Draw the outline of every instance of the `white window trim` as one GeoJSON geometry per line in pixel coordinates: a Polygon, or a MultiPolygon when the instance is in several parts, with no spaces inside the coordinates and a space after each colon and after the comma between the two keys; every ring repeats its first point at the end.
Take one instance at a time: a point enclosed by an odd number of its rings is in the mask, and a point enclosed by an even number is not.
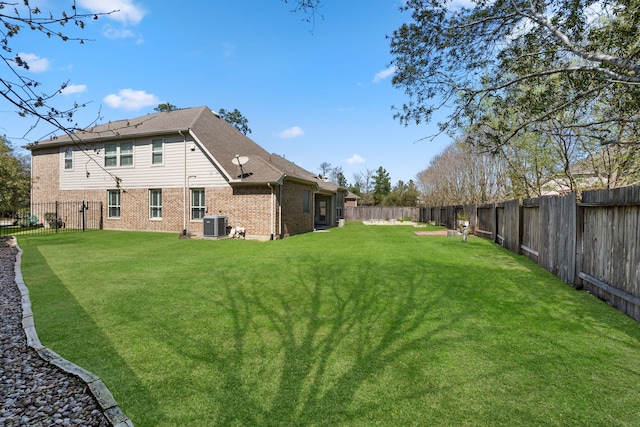
{"type": "Polygon", "coordinates": [[[204,188],[190,188],[190,221],[201,222],[203,217],[206,215],[206,192],[204,188]],[[203,205],[194,205],[194,191],[202,191],[203,195],[203,205]],[[194,209],[202,209],[202,218],[194,218],[194,209]]]}
{"type": "Polygon", "coordinates": [[[162,189],[150,189],[149,192],[149,219],[152,221],[158,221],[162,220],[162,212],[163,208],[162,203],[162,189]],[[160,196],[160,204],[158,205],[153,205],[152,202],[152,196],[153,192],[159,192],[160,196]],[[152,215],[153,209],[159,209],[160,211],[160,216],[155,217],[152,215]]]}
{"type": "Polygon", "coordinates": [[[154,167],[164,166],[165,152],[165,145],[164,138],[155,138],[157,139],[152,139],[151,144],[151,166],[154,167]],[[161,145],[159,154],[161,155],[162,161],[158,163],[154,163],[154,155],[157,154],[154,150],[154,143],[158,143],[156,142],[160,142],[161,145]]]}
{"type": "Polygon", "coordinates": [[[124,168],[131,168],[135,166],[135,144],[132,142],[122,142],[118,144],[118,163],[119,167],[124,168]],[[122,144],[130,144],[131,146],[131,152],[130,154],[126,154],[127,156],[131,155],[131,164],[129,165],[122,165],[123,154],[121,148],[122,144]]]}
{"type": "MultiPolygon", "coordinates": [[[[133,141],[129,142],[125,142],[115,143],[108,143],[103,146],[104,153],[103,163],[105,168],[133,168],[135,165],[135,145],[133,141]],[[122,155],[121,144],[131,144],[131,154],[132,161],[131,165],[122,165],[122,155]],[[107,155],[107,147],[110,146],[114,146],[114,144],[116,148],[115,153],[115,165],[106,165],[107,155]]],[[[113,155],[110,156],[113,157],[113,155]]]]}
{"type": "Polygon", "coordinates": [[[63,170],[66,171],[73,171],[75,166],[74,151],[73,147],[67,147],[62,150],[63,164],[63,170]],[[66,164],[67,160],[71,160],[71,167],[67,169],[66,164]],[[67,159],[67,152],[71,152],[71,156],[67,159]]]}
{"type": "Polygon", "coordinates": [[[121,194],[120,190],[107,190],[107,218],[110,219],[120,219],[121,217],[122,212],[122,207],[121,194]],[[118,204],[116,205],[112,205],[111,203],[111,199],[110,195],[117,192],[118,194],[118,204]],[[118,209],[119,215],[117,216],[111,216],[111,208],[113,207],[117,207],[118,209]]]}

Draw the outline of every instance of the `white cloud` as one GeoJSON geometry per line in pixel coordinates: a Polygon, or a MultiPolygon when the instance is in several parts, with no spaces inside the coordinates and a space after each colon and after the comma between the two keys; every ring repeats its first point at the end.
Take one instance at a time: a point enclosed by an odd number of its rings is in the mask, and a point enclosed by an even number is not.
{"type": "Polygon", "coordinates": [[[28,65],[30,71],[36,73],[47,71],[50,67],[50,61],[46,58],[41,58],[35,54],[31,53],[18,53],[18,55],[21,59],[23,61],[28,65]]]}
{"type": "Polygon", "coordinates": [[[141,5],[133,3],[133,0],[111,0],[107,1],[103,0],[78,0],[78,4],[93,13],[108,13],[114,11],[118,11],[104,16],[110,19],[126,24],[139,24],[146,14],[146,10],[141,5]]]}
{"type": "Polygon", "coordinates": [[[374,77],[373,82],[376,83],[380,82],[380,81],[385,79],[392,75],[396,72],[397,68],[396,66],[392,66],[388,68],[377,73],[374,77]]]}
{"type": "Polygon", "coordinates": [[[356,154],[353,155],[353,156],[345,160],[346,163],[352,165],[350,164],[364,163],[365,161],[365,159],[360,156],[356,154]]]}
{"type": "Polygon", "coordinates": [[[117,29],[110,26],[106,26],[104,32],[103,30],[103,35],[109,39],[115,39],[132,38],[136,36],[135,33],[130,30],[126,29],[117,29]]]}
{"type": "Polygon", "coordinates": [[[134,110],[150,106],[159,104],[160,102],[159,98],[153,94],[149,94],[144,91],[138,91],[130,89],[122,89],[116,94],[111,94],[105,97],[103,100],[107,105],[115,109],[134,110]]]}
{"type": "Polygon", "coordinates": [[[284,130],[277,135],[280,136],[278,137],[287,139],[301,136],[304,134],[304,130],[301,128],[297,126],[292,127],[284,130]]]}
{"type": "Polygon", "coordinates": [[[144,43],[144,37],[140,34],[132,31],[128,29],[120,29],[107,25],[103,31],[103,35],[107,38],[113,40],[131,38],[136,38],[136,44],[140,44],[144,43]]]}
{"type": "Polygon", "coordinates": [[[81,93],[86,91],[87,87],[86,85],[78,85],[70,84],[65,87],[65,88],[60,91],[64,95],[69,95],[77,93],[81,93]]]}

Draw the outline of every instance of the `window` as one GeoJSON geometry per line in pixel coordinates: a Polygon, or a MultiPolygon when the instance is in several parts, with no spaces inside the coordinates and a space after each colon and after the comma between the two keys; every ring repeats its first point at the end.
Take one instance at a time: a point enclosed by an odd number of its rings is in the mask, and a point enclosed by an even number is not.
{"type": "Polygon", "coordinates": [[[64,166],[65,170],[69,170],[73,169],[73,148],[69,147],[65,149],[64,156],[64,166]]]}
{"type": "Polygon", "coordinates": [[[343,219],[343,215],[344,201],[345,203],[344,196],[345,198],[344,194],[340,193],[339,192],[338,199],[338,205],[336,209],[337,218],[341,219],[342,217],[343,219]]]}
{"type": "Polygon", "coordinates": [[[163,140],[161,139],[156,139],[152,140],[152,164],[155,165],[159,165],[163,163],[163,140]]]}
{"type": "Polygon", "coordinates": [[[158,189],[153,190],[149,190],[149,197],[150,219],[162,219],[162,190],[158,189]]]}
{"type": "Polygon", "coordinates": [[[133,166],[133,144],[131,141],[130,143],[112,144],[105,144],[105,167],[124,166],[133,166]]]}
{"type": "Polygon", "coordinates": [[[133,143],[120,143],[120,166],[133,166],[133,143]]]}
{"type": "Polygon", "coordinates": [[[205,204],[205,193],[204,189],[191,189],[191,219],[193,220],[202,219],[204,216],[206,211],[205,204]]]}
{"type": "Polygon", "coordinates": [[[120,190],[108,190],[108,218],[120,218],[120,212],[121,208],[120,203],[120,190]]]}
{"type": "Polygon", "coordinates": [[[106,144],[105,147],[105,164],[104,162],[105,167],[116,166],[117,166],[117,144],[106,144]]]}
{"type": "Polygon", "coordinates": [[[304,191],[303,194],[303,213],[310,213],[310,206],[311,192],[309,191],[304,191]]]}

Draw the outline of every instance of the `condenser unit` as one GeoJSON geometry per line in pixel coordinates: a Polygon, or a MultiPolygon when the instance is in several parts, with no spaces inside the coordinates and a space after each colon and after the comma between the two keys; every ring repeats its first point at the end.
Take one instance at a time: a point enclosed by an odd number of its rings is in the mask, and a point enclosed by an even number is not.
{"type": "Polygon", "coordinates": [[[227,220],[227,216],[221,216],[218,215],[214,216],[205,216],[203,219],[203,237],[213,237],[218,238],[226,236],[227,220]]]}

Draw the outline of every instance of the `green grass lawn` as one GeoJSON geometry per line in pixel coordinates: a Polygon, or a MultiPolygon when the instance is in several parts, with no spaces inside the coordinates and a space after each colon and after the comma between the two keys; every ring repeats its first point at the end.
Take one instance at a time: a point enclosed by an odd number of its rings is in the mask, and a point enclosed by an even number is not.
{"type": "Polygon", "coordinates": [[[640,324],[583,291],[576,291],[526,259],[482,239],[470,238],[467,243],[441,236],[416,236],[410,226],[367,226],[348,222],[346,227],[269,242],[234,240],[182,240],[171,234],[94,231],[18,237],[24,252],[22,270],[31,295],[40,341],[68,359],[101,377],[136,426],[451,425],[558,425],[593,426],[640,425],[640,324]]]}

